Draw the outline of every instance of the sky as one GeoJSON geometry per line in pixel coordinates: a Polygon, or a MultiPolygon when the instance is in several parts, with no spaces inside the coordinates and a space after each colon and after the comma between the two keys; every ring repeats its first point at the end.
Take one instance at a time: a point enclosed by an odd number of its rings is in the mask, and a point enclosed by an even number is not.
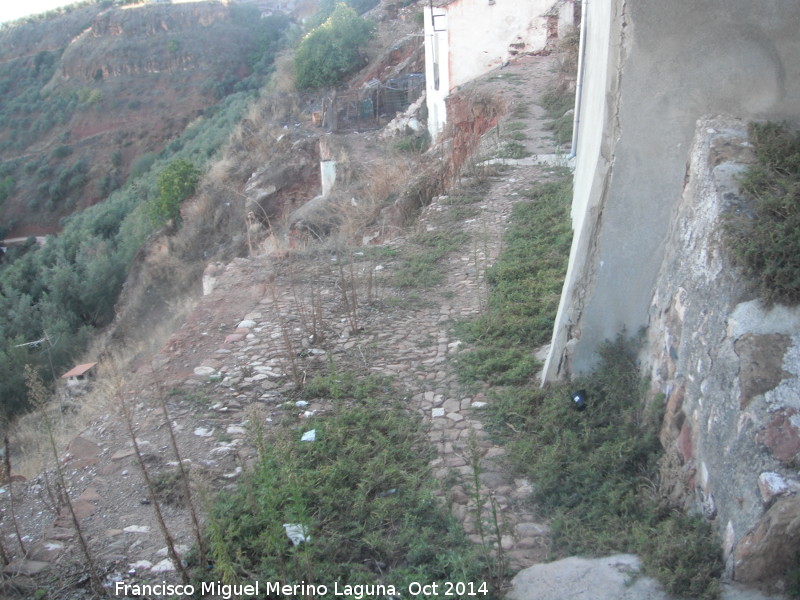
{"type": "Polygon", "coordinates": [[[24,16],[45,12],[54,8],[74,3],[77,0],[0,0],[0,23],[17,19],[24,16]]]}

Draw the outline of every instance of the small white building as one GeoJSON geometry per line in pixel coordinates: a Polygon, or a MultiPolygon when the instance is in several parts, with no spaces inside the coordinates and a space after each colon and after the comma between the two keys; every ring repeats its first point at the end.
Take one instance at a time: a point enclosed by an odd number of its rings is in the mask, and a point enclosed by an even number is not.
{"type": "Polygon", "coordinates": [[[446,98],[460,86],[502,65],[517,55],[543,50],[552,37],[557,37],[574,26],[574,0],[431,0],[424,8],[424,25],[426,64],[426,94],[428,110],[428,128],[433,140],[441,132],[447,121],[446,98]]]}
{"type": "Polygon", "coordinates": [[[94,369],[98,363],[93,362],[75,366],[75,367],[62,375],[61,379],[65,380],[68,387],[73,387],[81,385],[87,382],[94,374],[94,369]]]}

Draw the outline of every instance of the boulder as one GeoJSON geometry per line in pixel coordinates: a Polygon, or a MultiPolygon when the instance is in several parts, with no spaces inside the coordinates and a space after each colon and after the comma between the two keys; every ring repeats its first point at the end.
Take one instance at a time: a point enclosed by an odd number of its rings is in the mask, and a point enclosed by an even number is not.
{"type": "MultiPolygon", "coordinates": [[[[512,588],[505,597],[509,600],[673,600],[654,579],[641,575],[639,559],[635,555],[622,554],[601,558],[571,557],[551,563],[537,564],[518,573],[511,582],[512,588]]],[[[760,591],[723,584],[721,600],[778,600],[778,598],[763,595],[760,591]]]]}
{"type": "Polygon", "coordinates": [[[797,496],[779,497],[761,519],[757,525],[740,540],[734,551],[734,579],[739,582],[769,588],[778,582],[795,560],[795,551],[800,545],[800,500],[797,496]]]}
{"type": "Polygon", "coordinates": [[[506,596],[510,600],[665,600],[666,596],[657,583],[652,579],[639,576],[640,568],[640,561],[635,555],[623,554],[595,559],[572,557],[550,563],[535,565],[518,573],[512,581],[512,589],[506,596]]]}

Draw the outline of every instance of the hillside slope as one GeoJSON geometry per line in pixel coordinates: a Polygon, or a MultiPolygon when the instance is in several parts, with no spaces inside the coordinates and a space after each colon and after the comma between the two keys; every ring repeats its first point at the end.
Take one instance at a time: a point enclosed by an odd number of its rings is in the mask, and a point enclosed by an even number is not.
{"type": "Polygon", "coordinates": [[[0,119],[5,124],[0,130],[0,181],[0,220],[9,237],[56,230],[63,216],[101,201],[124,183],[130,174],[142,172],[175,136],[231,92],[257,88],[266,69],[259,61],[285,30],[287,20],[274,20],[275,29],[270,33],[268,19],[259,21],[247,7],[210,2],[169,5],[151,4],[105,8],[100,5],[85,7],[47,19],[24,22],[0,30],[0,119]]]}

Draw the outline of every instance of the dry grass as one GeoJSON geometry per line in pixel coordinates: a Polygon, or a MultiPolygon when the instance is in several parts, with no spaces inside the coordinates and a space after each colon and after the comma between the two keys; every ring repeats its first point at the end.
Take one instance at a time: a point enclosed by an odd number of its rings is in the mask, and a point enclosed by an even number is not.
{"type": "Polygon", "coordinates": [[[276,58],[274,65],[274,71],[269,84],[269,89],[277,93],[296,93],[293,60],[294,62],[294,51],[286,51],[276,58]]]}
{"type": "Polygon", "coordinates": [[[412,164],[408,161],[395,156],[378,159],[367,166],[365,176],[367,193],[370,200],[374,203],[385,203],[405,187],[412,175],[412,164]]]}
{"type": "MultiPolygon", "coordinates": [[[[71,441],[87,428],[88,424],[116,412],[118,408],[113,398],[123,379],[132,370],[133,364],[143,356],[153,353],[163,346],[169,336],[185,318],[193,306],[193,302],[184,302],[181,306],[175,305],[172,318],[165,321],[158,327],[147,331],[147,335],[137,342],[124,345],[112,356],[103,360],[98,364],[96,376],[86,394],[72,399],[64,399],[62,391],[46,408],[51,423],[57,447],[63,453],[71,441]]],[[[10,441],[13,473],[32,478],[51,467],[54,460],[49,440],[43,435],[41,409],[18,418],[6,432],[10,441]]],[[[76,363],[93,362],[104,350],[106,341],[98,339],[76,363]]],[[[63,388],[59,381],[59,391],[63,388]]]]}
{"type": "Polygon", "coordinates": [[[93,388],[75,404],[62,401],[51,402],[45,408],[29,413],[18,419],[8,431],[11,448],[11,460],[13,473],[31,478],[53,466],[53,454],[49,439],[42,430],[42,418],[41,410],[45,410],[52,425],[55,441],[59,451],[63,453],[70,441],[86,428],[86,424],[92,420],[111,411],[111,386],[106,366],[101,364],[93,388]]]}

